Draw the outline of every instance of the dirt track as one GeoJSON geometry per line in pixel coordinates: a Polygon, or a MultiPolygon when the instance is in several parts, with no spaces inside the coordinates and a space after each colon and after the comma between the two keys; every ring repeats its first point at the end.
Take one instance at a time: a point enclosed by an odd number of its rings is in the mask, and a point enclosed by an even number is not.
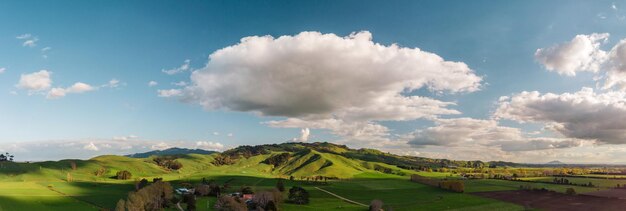
{"type": "Polygon", "coordinates": [[[606,198],[582,195],[575,195],[573,196],[560,193],[544,191],[528,191],[521,190],[517,191],[502,191],[486,192],[472,193],[475,195],[518,204],[530,208],[534,208],[544,210],[557,210],[578,211],[599,210],[597,211],[618,210],[622,211],[626,209],[626,200],[606,198]]]}

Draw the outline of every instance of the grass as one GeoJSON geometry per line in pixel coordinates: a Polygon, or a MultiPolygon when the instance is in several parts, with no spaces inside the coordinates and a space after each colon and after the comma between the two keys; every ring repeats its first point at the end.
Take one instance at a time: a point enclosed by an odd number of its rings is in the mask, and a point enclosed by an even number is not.
{"type": "Polygon", "coordinates": [[[2,182],[0,185],[0,210],[79,210],[97,210],[97,207],[73,198],[72,197],[68,197],[53,191],[42,185],[34,182],[2,182]]]}
{"type": "Polygon", "coordinates": [[[519,190],[520,186],[524,186],[529,185],[534,188],[545,188],[549,190],[553,190],[558,192],[565,193],[567,188],[574,188],[577,193],[589,192],[598,190],[597,188],[585,187],[566,185],[553,184],[539,183],[526,182],[518,181],[498,180],[492,179],[482,179],[478,180],[469,180],[465,181],[465,190],[470,193],[475,192],[499,191],[514,190],[519,190]]]}
{"type": "MultiPolygon", "coordinates": [[[[626,184],[626,180],[617,180],[607,179],[591,178],[569,177],[562,177],[564,178],[575,184],[588,184],[590,181],[595,187],[604,188],[614,188],[618,184],[621,186],[626,184]]],[[[521,179],[531,181],[548,182],[553,182],[554,177],[532,177],[530,178],[523,178],[521,179]]],[[[561,178],[560,176],[559,179],[561,178]]]]}
{"type": "MultiPolygon", "coordinates": [[[[96,210],[100,207],[113,209],[119,199],[126,198],[128,192],[134,189],[134,181],[143,178],[150,180],[155,177],[160,177],[178,187],[183,183],[198,184],[203,178],[216,180],[219,184],[231,179],[229,192],[237,192],[241,186],[251,186],[256,192],[274,188],[278,177],[288,179],[287,172],[293,173],[296,177],[321,175],[332,176],[341,176],[341,180],[334,180],[327,185],[285,180],[285,187],[289,188],[295,185],[302,186],[310,192],[311,197],[309,205],[280,204],[282,210],[365,210],[364,207],[346,202],[314,188],[317,186],[341,196],[367,205],[374,199],[378,199],[395,210],[523,210],[521,206],[491,199],[484,198],[465,193],[453,193],[409,181],[407,176],[384,174],[375,170],[374,166],[381,166],[406,175],[415,174],[435,178],[459,177],[450,173],[428,172],[416,172],[381,163],[362,161],[328,153],[313,151],[291,161],[289,165],[278,168],[260,162],[268,158],[271,154],[240,159],[235,165],[215,166],[210,163],[216,155],[188,155],[178,159],[185,167],[176,171],[166,170],[154,164],[150,158],[143,159],[114,156],[101,156],[86,161],[68,160],[56,162],[26,163],[9,163],[0,168],[0,210],[96,210]],[[119,170],[129,170],[133,175],[133,179],[126,181],[110,179],[119,170]],[[104,176],[97,176],[93,173],[100,168],[108,169],[104,176]],[[73,177],[73,182],[66,182],[68,173],[73,177]],[[77,169],[71,170],[71,162],[76,163],[77,169]]],[[[550,184],[537,184],[525,182],[493,180],[467,180],[466,185],[466,192],[473,192],[507,190],[517,190],[519,186],[528,184],[564,192],[567,186],[550,184]]],[[[216,201],[215,197],[201,197],[197,203],[198,210],[211,210],[216,201]]],[[[577,192],[591,191],[595,188],[575,187],[577,192]]]]}

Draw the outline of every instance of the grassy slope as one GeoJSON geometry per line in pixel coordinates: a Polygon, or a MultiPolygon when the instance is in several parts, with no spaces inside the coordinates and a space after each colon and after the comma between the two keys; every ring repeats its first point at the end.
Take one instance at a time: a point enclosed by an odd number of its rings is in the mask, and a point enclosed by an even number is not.
{"type": "MultiPolygon", "coordinates": [[[[75,161],[78,168],[71,171],[69,160],[54,162],[6,164],[0,171],[0,206],[5,210],[95,210],[91,203],[107,208],[113,208],[118,199],[126,197],[126,193],[133,189],[132,181],[144,177],[162,177],[176,185],[183,182],[197,183],[204,177],[222,182],[234,178],[231,185],[232,192],[244,185],[253,187],[257,190],[274,188],[277,176],[287,178],[287,174],[292,173],[295,177],[321,175],[348,178],[333,182],[323,188],[350,199],[366,204],[375,199],[380,199],[397,210],[406,210],[425,209],[434,210],[464,208],[480,210],[484,209],[513,210],[521,208],[515,205],[469,195],[445,192],[438,189],[409,182],[407,177],[385,174],[373,170],[373,166],[378,165],[408,174],[417,173],[385,164],[351,159],[335,154],[312,151],[303,155],[296,156],[287,164],[278,168],[260,162],[273,155],[266,154],[240,159],[235,165],[215,166],[210,163],[216,155],[189,155],[178,159],[184,166],[180,171],[168,171],[152,163],[150,158],[142,159],[113,156],[102,156],[84,161],[75,161]],[[119,170],[129,170],[135,179],[128,181],[122,181],[109,178],[119,170]],[[104,177],[95,177],[94,172],[101,168],[109,169],[104,177]],[[74,182],[65,182],[68,172],[72,175],[74,182]],[[48,186],[66,195],[51,191],[48,186]]],[[[285,204],[281,205],[284,210],[318,210],[322,209],[361,210],[365,208],[344,202],[311,186],[297,182],[287,182],[286,186],[303,185],[311,194],[311,204],[304,206],[285,204]]],[[[202,210],[206,210],[207,200],[212,207],[215,198],[202,198],[197,205],[202,210]]],[[[439,178],[448,176],[448,174],[420,172],[420,174],[439,178]]]]}

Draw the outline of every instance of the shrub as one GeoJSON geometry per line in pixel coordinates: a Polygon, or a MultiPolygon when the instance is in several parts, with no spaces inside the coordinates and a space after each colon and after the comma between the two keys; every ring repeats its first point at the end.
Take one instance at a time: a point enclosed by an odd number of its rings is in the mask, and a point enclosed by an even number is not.
{"type": "Polygon", "coordinates": [[[245,186],[241,188],[240,191],[243,194],[254,194],[254,192],[251,187],[247,186],[245,186]]]}
{"type": "Polygon", "coordinates": [[[206,196],[210,194],[211,190],[209,185],[206,185],[202,184],[204,185],[199,185],[195,187],[195,194],[201,196],[206,196]]]}
{"type": "Polygon", "coordinates": [[[248,209],[245,203],[233,197],[225,195],[221,195],[218,199],[214,206],[215,209],[219,211],[247,211],[248,209]]]}
{"type": "Polygon", "coordinates": [[[253,203],[257,206],[264,209],[265,210],[271,210],[267,208],[271,208],[273,206],[274,210],[275,209],[277,204],[282,201],[282,194],[276,189],[274,189],[270,191],[263,191],[259,192],[255,195],[253,199],[253,203]]]}
{"type": "Polygon", "coordinates": [[[132,175],[129,171],[123,170],[122,171],[118,171],[116,174],[116,178],[120,180],[126,180],[131,179],[132,175]]]}
{"type": "Polygon", "coordinates": [[[282,179],[279,179],[277,182],[276,187],[280,192],[284,192],[285,190],[285,188],[284,183],[282,179]]]}
{"type": "Polygon", "coordinates": [[[383,202],[381,200],[375,199],[376,200],[372,200],[369,207],[369,211],[381,211],[383,206],[383,202]]]}
{"type": "Polygon", "coordinates": [[[175,159],[177,158],[173,156],[164,156],[160,157],[157,157],[152,160],[158,165],[165,168],[173,170],[177,170],[183,167],[182,163],[181,163],[175,159]]]}
{"type": "Polygon", "coordinates": [[[576,195],[576,192],[574,188],[567,188],[566,190],[566,194],[569,195],[576,195]]]}
{"type": "Polygon", "coordinates": [[[233,159],[229,156],[220,154],[221,155],[216,156],[212,162],[211,163],[217,166],[226,165],[230,165],[235,163],[236,161],[237,160],[233,159]]]}
{"type": "Polygon", "coordinates": [[[289,191],[289,193],[288,198],[289,202],[296,204],[308,204],[309,202],[309,194],[306,190],[301,187],[295,186],[293,186],[289,191]]]}
{"type": "Polygon", "coordinates": [[[183,196],[183,201],[187,206],[187,210],[190,211],[195,211],[196,209],[196,197],[194,195],[190,194],[187,194],[183,196]]]}
{"type": "Polygon", "coordinates": [[[105,175],[107,173],[107,169],[103,167],[101,168],[100,168],[94,172],[94,175],[99,177],[105,175]]]}
{"type": "Polygon", "coordinates": [[[136,190],[142,189],[143,188],[147,186],[148,184],[148,180],[144,178],[143,179],[136,183],[135,186],[136,190]]]}
{"type": "Polygon", "coordinates": [[[115,211],[125,211],[125,200],[121,199],[117,202],[116,206],[115,211]]]}
{"type": "Polygon", "coordinates": [[[439,183],[439,187],[443,189],[444,189],[459,193],[463,193],[464,191],[464,184],[462,181],[456,180],[444,180],[439,183]]]}
{"type": "MultiPolygon", "coordinates": [[[[128,198],[125,202],[125,206],[126,210],[161,210],[169,205],[169,204],[173,199],[173,188],[169,183],[165,182],[158,182],[147,186],[143,188],[136,192],[129,193],[128,198]]],[[[119,207],[121,203],[118,202],[119,207]]]]}

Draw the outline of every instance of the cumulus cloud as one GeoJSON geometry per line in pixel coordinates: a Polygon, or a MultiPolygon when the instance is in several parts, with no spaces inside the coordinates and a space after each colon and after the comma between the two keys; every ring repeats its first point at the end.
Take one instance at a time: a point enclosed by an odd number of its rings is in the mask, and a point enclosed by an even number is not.
{"type": "Polygon", "coordinates": [[[166,90],[157,90],[159,98],[160,97],[175,97],[183,95],[183,91],[179,89],[170,89],[166,90]]]}
{"type": "Polygon", "coordinates": [[[584,88],[579,91],[574,93],[553,94],[553,93],[542,94],[536,91],[532,92],[524,92],[516,94],[511,97],[504,97],[499,100],[498,107],[494,114],[497,118],[514,120],[520,122],[533,122],[544,123],[548,129],[555,131],[566,137],[570,138],[590,140],[595,140],[599,143],[612,144],[626,144],[626,124],[623,124],[626,119],[626,93],[622,92],[614,91],[603,93],[595,93],[592,88],[584,88]]]}
{"type": "Polygon", "coordinates": [[[360,143],[360,145],[378,146],[382,146],[386,144],[390,144],[389,133],[389,128],[374,122],[354,121],[349,122],[339,119],[304,120],[297,118],[290,118],[283,120],[276,120],[264,122],[271,127],[286,128],[301,128],[324,129],[330,130],[332,134],[344,138],[338,142],[345,142],[360,143]]]}
{"type": "Polygon", "coordinates": [[[190,60],[188,59],[184,61],[184,63],[180,66],[175,68],[169,69],[163,69],[162,72],[169,75],[172,75],[184,72],[185,71],[189,71],[190,69],[190,60]]]}
{"type": "Polygon", "coordinates": [[[309,138],[310,134],[310,132],[309,128],[302,128],[300,132],[300,136],[299,138],[295,138],[291,141],[300,142],[307,142],[309,138]]]}
{"type": "Polygon", "coordinates": [[[201,149],[216,151],[221,151],[224,149],[224,145],[218,142],[203,141],[200,141],[196,142],[196,148],[201,149]]]}
{"type": "Polygon", "coordinates": [[[84,149],[94,151],[99,151],[99,149],[93,142],[89,142],[88,144],[83,147],[84,149]]]}
{"type": "Polygon", "coordinates": [[[29,92],[33,92],[44,91],[50,88],[52,84],[51,76],[51,72],[50,72],[46,70],[42,70],[40,71],[28,74],[21,74],[20,79],[16,87],[22,89],[28,90],[29,92]]]}
{"type": "Polygon", "coordinates": [[[571,41],[555,45],[551,47],[536,49],[535,57],[545,68],[551,71],[555,71],[560,74],[574,76],[579,71],[587,71],[596,72],[600,70],[602,64],[606,59],[607,53],[599,48],[601,44],[607,41],[609,34],[607,33],[596,33],[589,35],[576,35],[571,41]]]}
{"type": "Polygon", "coordinates": [[[6,70],[7,69],[3,67],[1,68],[0,69],[0,74],[3,74],[6,70]]]}
{"type": "Polygon", "coordinates": [[[562,149],[566,148],[579,147],[583,145],[583,141],[574,139],[566,139],[566,140],[555,138],[539,138],[535,139],[532,139],[524,141],[502,141],[497,143],[501,148],[502,150],[507,151],[532,151],[536,150],[557,149],[562,149]]]}
{"type": "Polygon", "coordinates": [[[276,38],[269,36],[255,36],[242,38],[240,43],[218,50],[210,55],[210,60],[204,68],[193,72],[190,85],[184,89],[184,100],[200,104],[208,109],[224,109],[255,112],[261,115],[295,117],[314,116],[327,118],[334,114],[371,115],[373,109],[391,116],[382,119],[412,119],[416,116],[424,116],[424,104],[446,113],[454,112],[441,107],[449,104],[431,99],[420,97],[407,97],[402,94],[421,88],[427,88],[434,91],[465,92],[477,91],[480,87],[481,77],[477,76],[465,63],[446,61],[436,54],[422,51],[417,48],[407,48],[396,45],[387,46],[373,42],[370,32],[354,33],[346,37],[315,32],[303,32],[294,36],[283,36],[276,38]],[[400,110],[412,117],[400,117],[396,116],[400,110]]]}
{"type": "Polygon", "coordinates": [[[172,146],[164,142],[160,142],[160,143],[155,144],[149,147],[153,150],[164,150],[170,148],[172,148],[172,146]]]}
{"type": "Polygon", "coordinates": [[[97,88],[85,83],[81,82],[76,82],[71,86],[66,88],[60,87],[51,88],[53,82],[51,78],[52,73],[46,70],[42,70],[37,72],[26,74],[21,74],[20,79],[16,85],[17,88],[22,89],[28,91],[29,95],[34,94],[45,94],[47,99],[58,99],[63,97],[71,93],[82,93],[96,90],[97,88]]]}
{"type": "Polygon", "coordinates": [[[521,140],[522,136],[520,129],[509,127],[499,126],[497,121],[493,120],[486,120],[467,118],[457,118],[453,119],[435,119],[435,126],[423,130],[419,130],[409,135],[409,144],[414,146],[435,145],[444,146],[465,145],[469,143],[481,144],[485,144],[496,141],[521,140]]]}
{"type": "Polygon", "coordinates": [[[48,93],[46,97],[49,99],[57,99],[66,96],[66,94],[73,93],[82,93],[95,90],[95,88],[88,84],[80,82],[76,83],[70,87],[66,88],[52,88],[48,93]]]}
{"type": "Polygon", "coordinates": [[[604,89],[609,89],[615,87],[621,90],[626,90],[626,39],[621,40],[607,52],[601,49],[601,45],[605,43],[609,36],[608,32],[600,34],[595,33],[590,35],[578,35],[569,42],[560,44],[547,48],[537,49],[535,56],[539,62],[543,64],[545,68],[551,71],[555,71],[561,74],[572,76],[581,71],[587,71],[597,73],[602,73],[599,77],[595,77],[596,80],[604,79],[604,83],[601,87],[604,89]]]}
{"type": "Polygon", "coordinates": [[[622,90],[626,90],[626,38],[617,43],[610,51],[608,54],[607,70],[605,83],[603,87],[604,89],[608,89],[612,87],[616,87],[622,90]]]}
{"type": "Polygon", "coordinates": [[[438,55],[415,48],[402,47],[396,44],[385,45],[374,42],[370,32],[362,31],[344,37],[316,32],[304,32],[291,36],[254,36],[242,38],[240,42],[213,52],[204,68],[193,71],[190,82],[179,89],[157,90],[160,97],[177,97],[185,102],[198,104],[209,110],[221,109],[254,113],[263,116],[284,117],[288,119],[266,122],[273,127],[327,129],[346,140],[366,140],[371,143],[380,144],[388,142],[389,130],[376,121],[405,121],[423,118],[434,118],[440,115],[461,113],[448,107],[456,104],[411,94],[414,90],[423,89],[438,93],[451,93],[472,92],[480,89],[482,78],[478,76],[463,62],[446,61],[438,55]]]}
{"type": "Polygon", "coordinates": [[[158,82],[154,81],[149,81],[148,84],[149,87],[152,87],[158,85],[158,82]]]}
{"type": "Polygon", "coordinates": [[[23,40],[22,46],[27,47],[31,47],[31,48],[36,46],[39,39],[36,37],[30,34],[23,34],[16,37],[16,38],[20,40],[23,40]]]}

